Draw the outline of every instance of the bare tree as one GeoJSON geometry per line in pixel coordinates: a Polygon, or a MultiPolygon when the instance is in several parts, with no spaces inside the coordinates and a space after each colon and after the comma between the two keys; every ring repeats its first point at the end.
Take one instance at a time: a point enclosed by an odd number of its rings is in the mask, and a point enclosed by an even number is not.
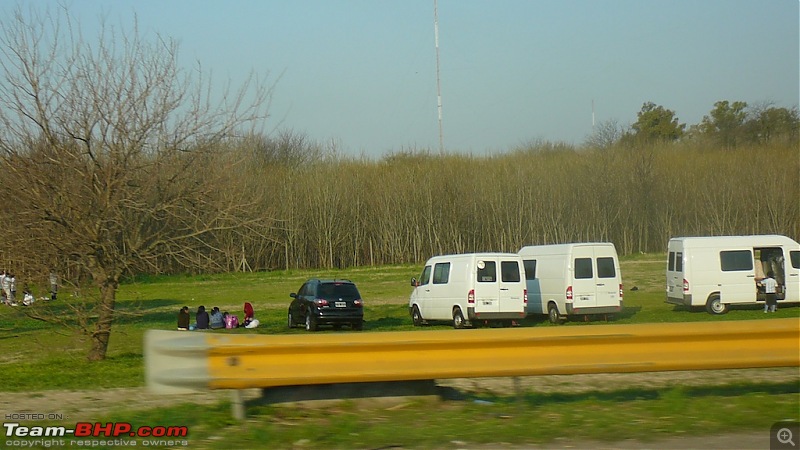
{"type": "MultiPolygon", "coordinates": [[[[142,38],[134,24],[132,31],[120,31],[103,26],[94,44],[84,40],[79,25],[64,7],[54,12],[18,11],[0,25],[0,124],[0,163],[4,172],[3,197],[14,199],[15,229],[27,232],[14,234],[13,248],[22,249],[34,242],[47,253],[60,255],[87,275],[96,292],[90,313],[75,321],[91,336],[90,360],[104,360],[114,319],[116,291],[123,273],[156,268],[163,259],[191,264],[214,252],[213,232],[246,228],[254,218],[242,219],[241,213],[254,200],[237,191],[222,189],[233,170],[211,170],[236,163],[214,151],[219,141],[235,133],[252,132],[265,121],[272,88],[252,76],[239,90],[226,89],[220,97],[212,97],[211,80],[202,77],[202,71],[185,73],[178,66],[178,44],[159,36],[150,42],[142,38]]],[[[38,319],[55,320],[42,314],[38,319]]]]}

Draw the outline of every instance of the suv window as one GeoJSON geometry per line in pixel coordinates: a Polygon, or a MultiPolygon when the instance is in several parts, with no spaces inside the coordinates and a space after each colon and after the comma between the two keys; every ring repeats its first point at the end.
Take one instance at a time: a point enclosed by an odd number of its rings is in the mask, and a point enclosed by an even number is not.
{"type": "Polygon", "coordinates": [[[329,299],[356,300],[360,299],[360,295],[355,285],[351,283],[329,282],[331,283],[321,283],[319,287],[318,298],[329,299]]]}

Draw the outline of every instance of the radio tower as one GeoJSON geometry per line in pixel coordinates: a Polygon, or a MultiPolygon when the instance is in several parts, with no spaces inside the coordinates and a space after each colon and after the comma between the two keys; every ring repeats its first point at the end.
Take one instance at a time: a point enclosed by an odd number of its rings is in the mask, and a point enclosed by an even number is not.
{"type": "Polygon", "coordinates": [[[444,153],[442,119],[442,99],[441,94],[440,73],[439,50],[438,16],[438,7],[437,0],[434,0],[434,23],[435,41],[436,63],[437,100],[439,134],[439,146],[440,154],[444,156],[444,153]]]}

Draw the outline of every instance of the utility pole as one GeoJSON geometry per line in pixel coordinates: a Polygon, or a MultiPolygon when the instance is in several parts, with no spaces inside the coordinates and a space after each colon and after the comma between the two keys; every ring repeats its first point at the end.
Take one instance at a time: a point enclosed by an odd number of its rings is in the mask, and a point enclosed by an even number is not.
{"type": "Polygon", "coordinates": [[[439,135],[439,146],[440,154],[444,155],[443,135],[442,118],[442,98],[441,94],[440,71],[439,44],[438,19],[438,4],[437,0],[434,0],[434,23],[435,41],[436,63],[437,102],[439,135]]]}

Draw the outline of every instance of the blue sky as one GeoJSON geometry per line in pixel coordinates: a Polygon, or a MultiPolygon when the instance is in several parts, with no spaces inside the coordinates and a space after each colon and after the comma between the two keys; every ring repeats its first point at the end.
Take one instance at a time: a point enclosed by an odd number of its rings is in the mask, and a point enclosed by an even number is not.
{"type": "MultiPolygon", "coordinates": [[[[697,124],[718,100],[765,102],[791,108],[800,102],[800,1],[787,0],[438,0],[440,68],[444,146],[449,151],[480,153],[504,151],[534,140],[580,144],[592,133],[592,101],[596,123],[613,120],[626,125],[634,122],[643,102],[651,101],[674,111],[682,123],[697,124]]],[[[240,83],[251,71],[277,81],[267,129],[288,128],[323,143],[334,142],[344,154],[378,156],[408,148],[439,150],[433,0],[74,0],[69,8],[90,36],[104,14],[110,24],[130,27],[135,12],[142,34],[171,36],[180,42],[181,58],[187,67],[199,61],[218,82],[240,83]]],[[[18,3],[1,0],[3,10],[11,10],[18,3]]],[[[40,7],[57,3],[39,2],[40,7]]]]}

